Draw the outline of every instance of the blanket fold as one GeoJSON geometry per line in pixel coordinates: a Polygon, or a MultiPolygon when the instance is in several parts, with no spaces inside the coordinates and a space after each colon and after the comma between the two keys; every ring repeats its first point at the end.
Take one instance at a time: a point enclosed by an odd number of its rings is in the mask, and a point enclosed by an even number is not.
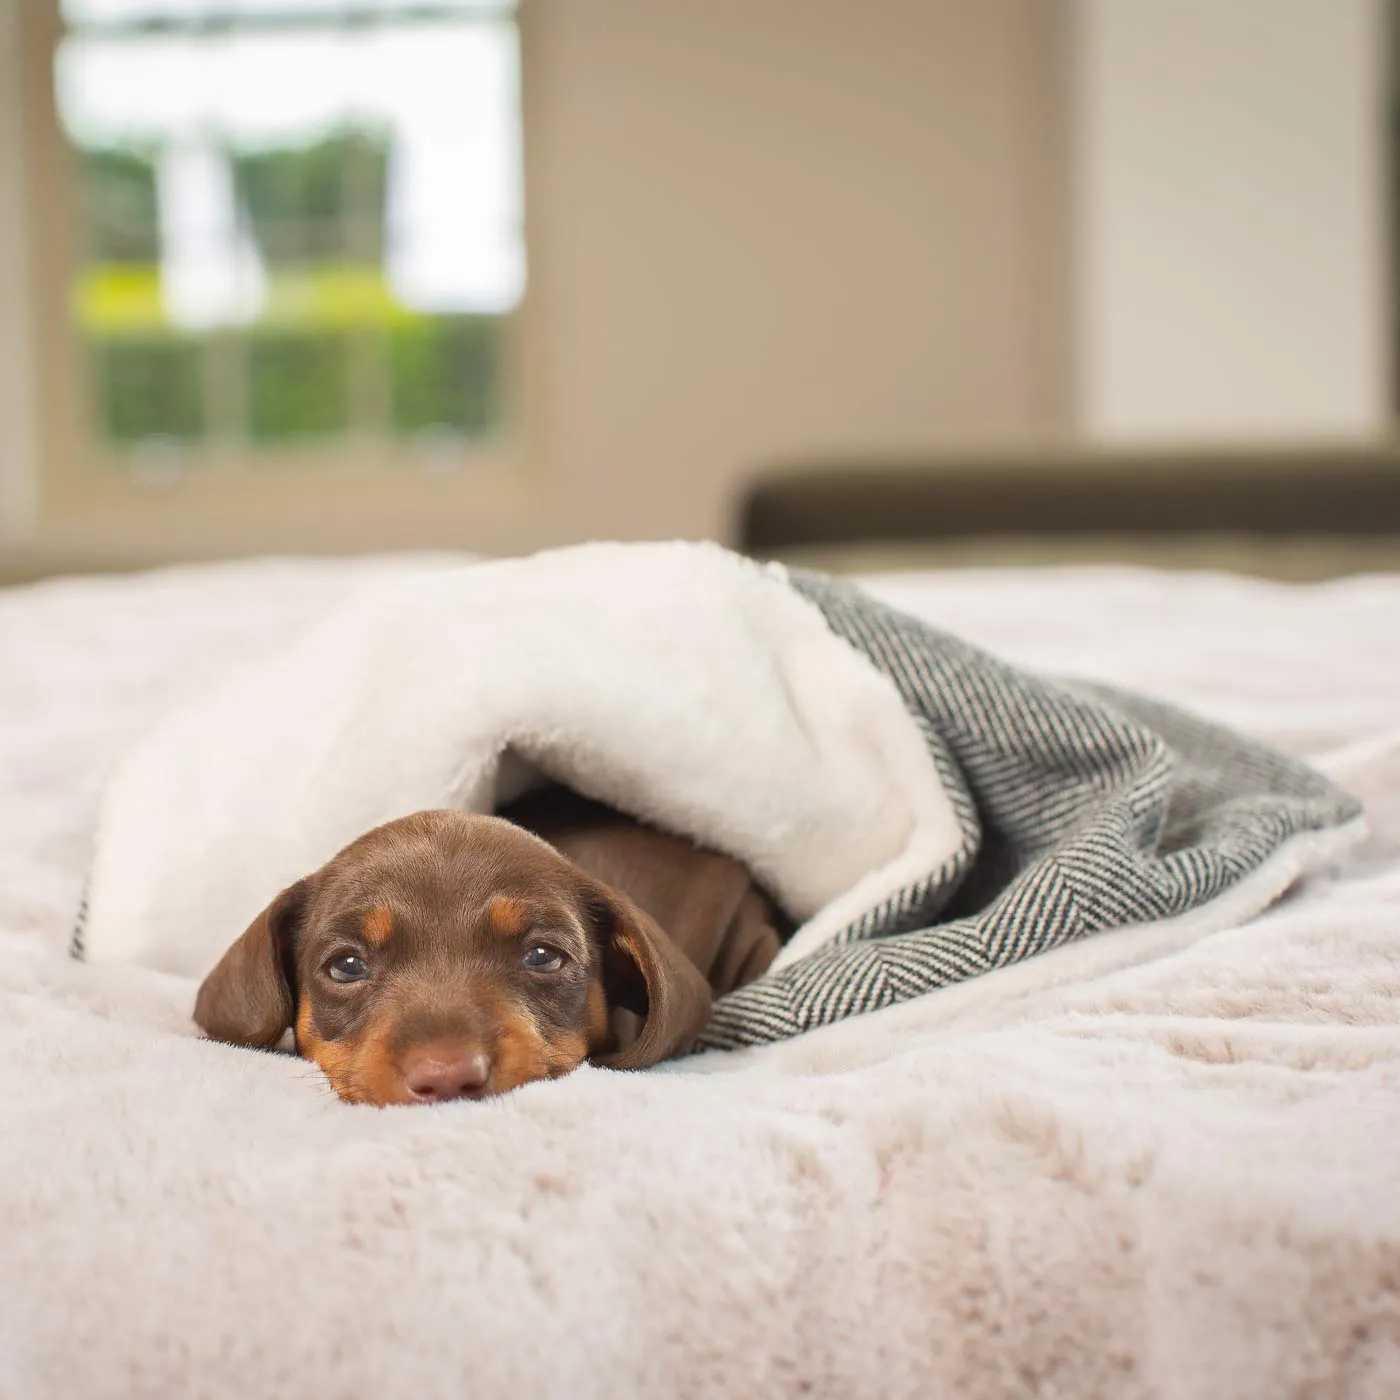
{"type": "Polygon", "coordinates": [[[746,561],[712,545],[589,545],[501,563],[462,566],[370,590],[306,636],[168,717],[117,766],[104,796],[80,937],[86,956],[201,976],[268,897],[372,825],[429,806],[487,810],[546,777],[745,861],[801,925],[767,976],[719,1001],[701,1047],[728,1048],[781,1038],[916,996],[1108,928],[1191,919],[1205,930],[1255,914],[1359,824],[1359,803],[1302,763],[1170,707],[1096,686],[1036,678],[834,579],[746,561]]]}

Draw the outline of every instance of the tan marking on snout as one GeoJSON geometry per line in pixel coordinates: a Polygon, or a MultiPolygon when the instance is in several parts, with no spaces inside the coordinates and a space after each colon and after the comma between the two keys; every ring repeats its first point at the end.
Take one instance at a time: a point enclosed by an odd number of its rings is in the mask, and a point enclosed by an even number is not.
{"type": "Polygon", "coordinates": [[[543,1031],[534,1017],[524,1008],[502,1006],[497,1013],[495,1023],[497,1028],[496,1051],[488,1090],[489,1094],[499,1094],[536,1080],[558,1077],[573,1071],[587,1055],[587,1038],[582,1032],[574,1030],[556,1031],[552,1037],[543,1031]]]}
{"type": "Polygon", "coordinates": [[[393,1026],[388,1017],[373,1018],[359,1036],[326,1041],[316,1032],[309,999],[302,997],[297,1016],[297,1051],[318,1065],[339,1097],[348,1102],[380,1106],[411,1101],[389,1047],[393,1026]]]}

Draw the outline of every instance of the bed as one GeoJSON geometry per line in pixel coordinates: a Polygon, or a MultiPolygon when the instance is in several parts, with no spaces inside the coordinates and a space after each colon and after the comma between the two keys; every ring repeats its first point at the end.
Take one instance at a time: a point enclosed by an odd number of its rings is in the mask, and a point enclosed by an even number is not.
{"type": "Polygon", "coordinates": [[[67,956],[104,773],[165,707],[313,622],[367,577],[417,570],[418,558],[270,561],[41,584],[0,593],[0,1101],[0,1396],[1014,1395],[1391,1396],[1400,1388],[1400,575],[1367,575],[1302,586],[1205,573],[1102,567],[888,574],[867,581],[877,594],[1032,669],[1070,673],[1155,693],[1307,758],[1366,802],[1367,841],[1250,925],[1200,937],[1129,930],[1093,938],[923,998],[771,1046],[698,1056],[639,1076],[589,1069],[489,1104],[388,1112],[342,1105],[304,1061],[235,1051],[194,1038],[189,981],[135,969],[82,967],[67,956]]]}

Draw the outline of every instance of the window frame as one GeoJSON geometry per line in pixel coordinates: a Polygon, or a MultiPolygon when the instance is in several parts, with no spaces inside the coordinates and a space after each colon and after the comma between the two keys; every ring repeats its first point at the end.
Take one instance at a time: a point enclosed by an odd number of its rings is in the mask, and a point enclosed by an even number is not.
{"type": "MultiPolygon", "coordinates": [[[[12,22],[17,28],[20,80],[13,91],[12,129],[21,133],[19,204],[28,292],[26,345],[34,424],[29,483],[38,533],[145,542],[178,533],[182,540],[206,539],[243,548],[356,548],[470,543],[462,534],[474,526],[508,527],[537,511],[542,491],[529,407],[539,377],[532,332],[534,267],[504,335],[501,430],[487,439],[434,448],[431,470],[413,443],[349,438],[285,448],[214,449],[167,482],[153,482],[133,473],[123,450],[105,448],[91,431],[89,362],[68,310],[71,281],[77,267],[75,182],[70,178],[71,151],[57,112],[54,59],[65,32],[59,0],[0,0],[13,6],[12,22]]],[[[524,242],[530,247],[527,59],[530,6],[521,4],[516,15],[521,56],[522,156],[525,166],[524,242]]]]}

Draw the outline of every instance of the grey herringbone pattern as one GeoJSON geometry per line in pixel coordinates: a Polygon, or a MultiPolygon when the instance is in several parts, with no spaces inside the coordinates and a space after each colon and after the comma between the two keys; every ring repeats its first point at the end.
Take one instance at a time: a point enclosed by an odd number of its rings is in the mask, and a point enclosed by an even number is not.
{"type": "Polygon", "coordinates": [[[891,680],[923,734],[961,825],[962,847],[950,861],[880,904],[811,955],[721,999],[699,1047],[731,1047],[780,1039],[858,1013],[888,1006],[1096,932],[1180,915],[1218,896],[1299,833],[1341,824],[1360,813],[1357,801],[1300,762],[1166,705],[1099,687],[1033,677],[829,577],[794,572],[792,584],[821,609],[830,626],[891,680]]]}

